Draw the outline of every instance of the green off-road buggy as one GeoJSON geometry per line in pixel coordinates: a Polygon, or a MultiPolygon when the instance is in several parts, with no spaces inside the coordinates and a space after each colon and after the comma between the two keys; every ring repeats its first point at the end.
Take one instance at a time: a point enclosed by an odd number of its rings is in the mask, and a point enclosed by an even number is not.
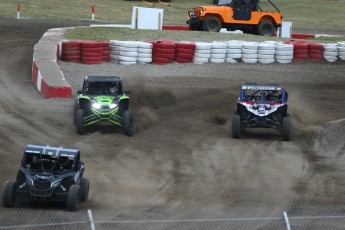
{"type": "Polygon", "coordinates": [[[125,135],[129,136],[133,136],[133,127],[132,114],[129,110],[129,91],[123,91],[122,78],[115,76],[89,76],[84,78],[83,89],[78,91],[78,96],[75,105],[74,119],[77,133],[81,135],[87,133],[87,127],[91,126],[97,123],[105,121],[123,128],[125,135]]]}

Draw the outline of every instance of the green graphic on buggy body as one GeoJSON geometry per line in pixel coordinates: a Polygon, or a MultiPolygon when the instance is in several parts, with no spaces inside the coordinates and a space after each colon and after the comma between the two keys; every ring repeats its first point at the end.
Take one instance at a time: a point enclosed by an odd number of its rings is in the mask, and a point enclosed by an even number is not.
{"type": "Polygon", "coordinates": [[[98,122],[103,121],[107,121],[121,127],[123,126],[123,117],[118,114],[119,112],[119,104],[121,100],[125,100],[130,98],[126,95],[123,95],[119,97],[119,99],[114,101],[115,97],[113,96],[97,96],[93,98],[90,97],[85,95],[81,95],[80,94],[79,99],[85,99],[90,100],[91,104],[91,114],[84,117],[84,126],[89,126],[98,122]]]}

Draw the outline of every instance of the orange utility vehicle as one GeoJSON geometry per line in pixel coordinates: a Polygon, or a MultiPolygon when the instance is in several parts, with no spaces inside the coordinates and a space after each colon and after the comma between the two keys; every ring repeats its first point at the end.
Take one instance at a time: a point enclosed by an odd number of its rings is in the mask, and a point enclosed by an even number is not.
{"type": "Polygon", "coordinates": [[[282,23],[282,15],[277,7],[269,0],[266,1],[269,5],[273,6],[276,12],[268,11],[264,11],[259,5],[259,0],[219,0],[217,6],[203,6],[195,7],[192,11],[188,11],[189,18],[188,22],[190,30],[218,32],[223,28],[227,29],[228,31],[237,30],[241,30],[246,33],[256,34],[266,36],[272,36],[282,23]]]}

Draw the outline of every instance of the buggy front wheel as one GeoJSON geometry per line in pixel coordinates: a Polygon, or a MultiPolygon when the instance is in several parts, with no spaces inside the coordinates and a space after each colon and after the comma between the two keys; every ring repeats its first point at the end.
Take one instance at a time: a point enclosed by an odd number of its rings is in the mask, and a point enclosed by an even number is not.
{"type": "Polygon", "coordinates": [[[282,130],[283,140],[286,141],[290,141],[291,137],[291,118],[289,114],[287,114],[287,116],[283,118],[282,126],[282,130]]]}
{"type": "Polygon", "coordinates": [[[132,113],[129,111],[125,111],[123,117],[123,127],[125,135],[129,136],[130,138],[133,134],[133,122],[132,113]]]}
{"type": "Polygon", "coordinates": [[[76,132],[80,135],[82,135],[86,133],[86,128],[84,126],[84,111],[83,109],[79,109],[76,111],[75,120],[76,128],[76,132]]]}
{"type": "Polygon", "coordinates": [[[81,190],[80,186],[76,185],[71,185],[69,189],[67,199],[66,204],[68,211],[72,211],[73,212],[78,211],[80,207],[81,195],[81,190]]]}
{"type": "Polygon", "coordinates": [[[14,193],[15,181],[9,180],[7,180],[4,185],[3,198],[3,206],[6,207],[11,208],[15,206],[15,200],[14,193]]]}
{"type": "Polygon", "coordinates": [[[232,137],[236,139],[239,139],[241,134],[241,120],[239,115],[235,113],[232,116],[232,137]]]}

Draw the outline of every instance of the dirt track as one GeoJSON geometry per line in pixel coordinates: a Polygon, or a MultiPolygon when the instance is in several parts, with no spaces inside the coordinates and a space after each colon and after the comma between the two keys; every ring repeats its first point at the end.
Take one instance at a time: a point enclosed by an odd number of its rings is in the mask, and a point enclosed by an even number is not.
{"type": "MultiPolygon", "coordinates": [[[[263,65],[234,64],[185,65],[177,64],[165,66],[146,65],[122,66],[111,63],[94,66],[88,66],[77,64],[59,63],[66,77],[76,91],[85,75],[117,74],[124,78],[127,89],[131,90],[131,107],[134,113],[136,133],[132,138],[125,137],[120,129],[107,126],[102,129],[92,129],[86,136],[78,136],[75,132],[72,121],[73,99],[42,99],[31,81],[31,66],[33,46],[47,29],[64,26],[64,24],[42,23],[30,21],[0,21],[0,85],[0,107],[1,125],[0,138],[1,150],[0,182],[15,178],[24,147],[30,143],[57,145],[80,148],[86,165],[86,176],[91,180],[90,199],[81,208],[164,207],[211,207],[219,204],[266,203],[290,204],[301,201],[311,202],[344,200],[344,152],[345,128],[344,85],[345,63],[308,62],[304,63],[263,65]],[[289,109],[293,119],[293,137],[291,142],[282,142],[279,134],[272,130],[249,130],[241,140],[231,139],[229,118],[234,109],[239,87],[242,83],[254,81],[261,83],[278,82],[287,87],[290,96],[289,109]]],[[[24,205],[20,209],[42,208],[34,204],[24,205]]]]}

